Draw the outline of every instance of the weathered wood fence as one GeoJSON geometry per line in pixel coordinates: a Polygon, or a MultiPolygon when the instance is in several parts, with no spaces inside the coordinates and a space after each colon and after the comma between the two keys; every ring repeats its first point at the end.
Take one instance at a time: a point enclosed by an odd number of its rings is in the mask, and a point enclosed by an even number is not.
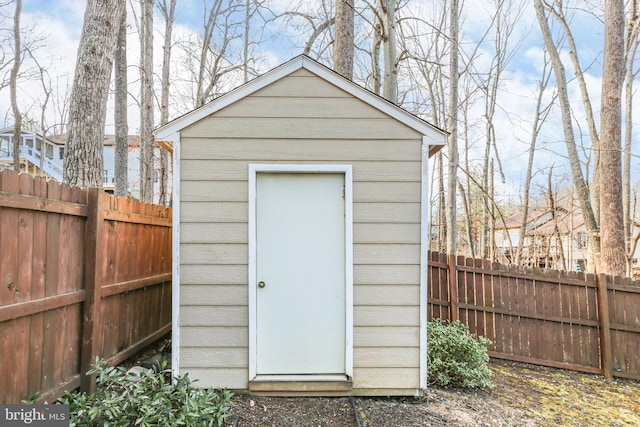
{"type": "Polygon", "coordinates": [[[525,271],[512,266],[503,266],[485,261],[437,253],[429,253],[429,279],[428,314],[429,320],[436,318],[461,321],[469,327],[472,333],[484,336],[494,341],[489,353],[492,357],[580,371],[640,380],[640,286],[629,279],[581,273],[551,271],[545,272],[525,271]]]}
{"type": "Polygon", "coordinates": [[[127,199],[113,197],[98,189],[82,189],[5,170],[0,176],[0,403],[17,403],[39,391],[43,393],[41,400],[53,401],[67,390],[79,387],[89,390],[96,385],[84,375],[98,355],[115,365],[171,331],[171,209],[127,199]]]}

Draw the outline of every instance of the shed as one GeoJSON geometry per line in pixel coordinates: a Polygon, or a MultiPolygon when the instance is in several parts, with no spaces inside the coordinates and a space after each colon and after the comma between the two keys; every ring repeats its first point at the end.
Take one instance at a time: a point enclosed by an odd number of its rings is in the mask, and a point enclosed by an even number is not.
{"type": "Polygon", "coordinates": [[[305,394],[352,395],[418,395],[427,383],[426,363],[428,210],[428,157],[446,143],[445,132],[352,82],[306,56],[299,56],[156,130],[156,139],[173,143],[174,168],[173,285],[173,333],[172,366],[180,376],[187,373],[203,387],[224,388],[283,395],[305,394]]]}

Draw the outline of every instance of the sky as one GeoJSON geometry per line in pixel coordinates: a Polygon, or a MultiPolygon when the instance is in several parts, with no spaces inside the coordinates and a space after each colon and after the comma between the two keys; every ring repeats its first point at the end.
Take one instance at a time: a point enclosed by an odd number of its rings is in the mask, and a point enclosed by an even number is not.
{"type": "MultiPolygon", "coordinates": [[[[531,0],[512,0],[511,16],[519,17],[508,40],[510,58],[501,78],[494,121],[496,132],[496,149],[506,176],[505,182],[496,181],[496,186],[504,197],[516,199],[521,195],[535,99],[543,62],[543,45],[531,0]]],[[[31,28],[42,37],[35,55],[48,72],[61,94],[68,93],[72,84],[77,48],[82,28],[85,2],[76,0],[23,0],[22,25],[31,28]]],[[[596,0],[574,0],[578,6],[571,17],[571,27],[576,38],[580,60],[583,65],[594,112],[599,117],[603,28],[596,0]]],[[[473,69],[480,79],[486,75],[494,56],[493,47],[494,34],[485,32],[496,15],[492,0],[464,0],[461,27],[461,44],[465,59],[474,54],[473,69]]],[[[305,38],[296,25],[300,20],[293,20],[286,25],[271,23],[260,35],[261,42],[252,48],[260,52],[259,72],[263,72],[301,53],[305,38]]],[[[536,153],[537,181],[544,184],[549,167],[554,164],[556,176],[569,178],[559,111],[554,108],[541,132],[536,153]]],[[[204,6],[202,0],[177,0],[176,21],[174,40],[184,40],[202,32],[204,6]]],[[[131,91],[129,114],[130,133],[136,133],[139,121],[135,98],[139,47],[133,14],[129,12],[128,60],[131,91]]],[[[173,69],[175,80],[172,117],[185,113],[192,107],[189,100],[191,87],[184,82],[184,71],[179,71],[184,59],[179,49],[174,48],[173,69]]],[[[478,98],[469,111],[471,126],[468,141],[474,158],[481,158],[485,142],[485,104],[478,98]]],[[[32,117],[39,117],[43,89],[36,79],[24,79],[19,82],[20,107],[32,117]]],[[[442,1],[424,0],[401,0],[413,21],[431,21],[435,11],[441,7],[442,1]]],[[[312,11],[319,2],[308,0],[270,0],[269,4],[273,15],[296,7],[300,12],[312,11]]],[[[583,110],[577,85],[572,80],[569,85],[569,95],[575,108],[574,115],[579,126],[577,137],[587,138],[583,110]]],[[[157,9],[154,20],[156,74],[160,72],[161,48],[164,22],[157,9]]],[[[11,122],[9,91],[5,89],[0,92],[0,112],[3,122],[11,122]]],[[[113,133],[113,101],[110,97],[106,133],[113,133]]],[[[241,83],[237,76],[223,81],[223,92],[241,83]]],[[[567,76],[570,80],[573,74],[567,50],[561,52],[567,66],[567,76]]],[[[47,114],[47,124],[55,123],[55,105],[51,105],[47,114]]],[[[363,23],[355,37],[369,37],[363,23]]],[[[11,17],[13,4],[9,4],[1,11],[6,16],[11,17]]],[[[555,92],[551,86],[544,98],[548,103],[555,92]]],[[[5,29],[12,23],[5,18],[2,24],[5,29]]],[[[640,124],[638,113],[634,113],[634,124],[640,124]]],[[[634,164],[634,174],[640,175],[640,169],[634,164]]]]}

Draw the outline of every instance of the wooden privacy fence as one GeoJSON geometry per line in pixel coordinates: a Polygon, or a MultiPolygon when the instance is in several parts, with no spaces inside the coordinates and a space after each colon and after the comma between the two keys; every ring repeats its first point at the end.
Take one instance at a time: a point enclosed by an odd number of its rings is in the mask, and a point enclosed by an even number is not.
{"type": "Polygon", "coordinates": [[[115,198],[98,189],[82,189],[10,171],[2,171],[0,178],[0,403],[15,403],[39,391],[43,393],[41,400],[53,401],[65,391],[79,387],[90,391],[96,384],[84,375],[98,355],[115,365],[171,331],[171,209],[122,198],[115,198]]]}
{"type": "Polygon", "coordinates": [[[492,357],[605,375],[608,379],[614,376],[640,380],[640,286],[629,279],[572,272],[544,271],[524,271],[515,267],[438,253],[429,253],[429,268],[428,319],[459,320],[468,326],[472,333],[489,338],[493,343],[488,354],[492,357]]]}

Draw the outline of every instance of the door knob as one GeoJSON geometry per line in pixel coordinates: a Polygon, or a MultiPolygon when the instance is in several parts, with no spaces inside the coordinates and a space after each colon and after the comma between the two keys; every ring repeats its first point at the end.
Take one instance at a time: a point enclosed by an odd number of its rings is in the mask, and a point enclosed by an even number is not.
{"type": "Polygon", "coordinates": [[[260,288],[264,288],[266,286],[265,282],[261,281],[258,283],[258,287],[260,288]]]}

